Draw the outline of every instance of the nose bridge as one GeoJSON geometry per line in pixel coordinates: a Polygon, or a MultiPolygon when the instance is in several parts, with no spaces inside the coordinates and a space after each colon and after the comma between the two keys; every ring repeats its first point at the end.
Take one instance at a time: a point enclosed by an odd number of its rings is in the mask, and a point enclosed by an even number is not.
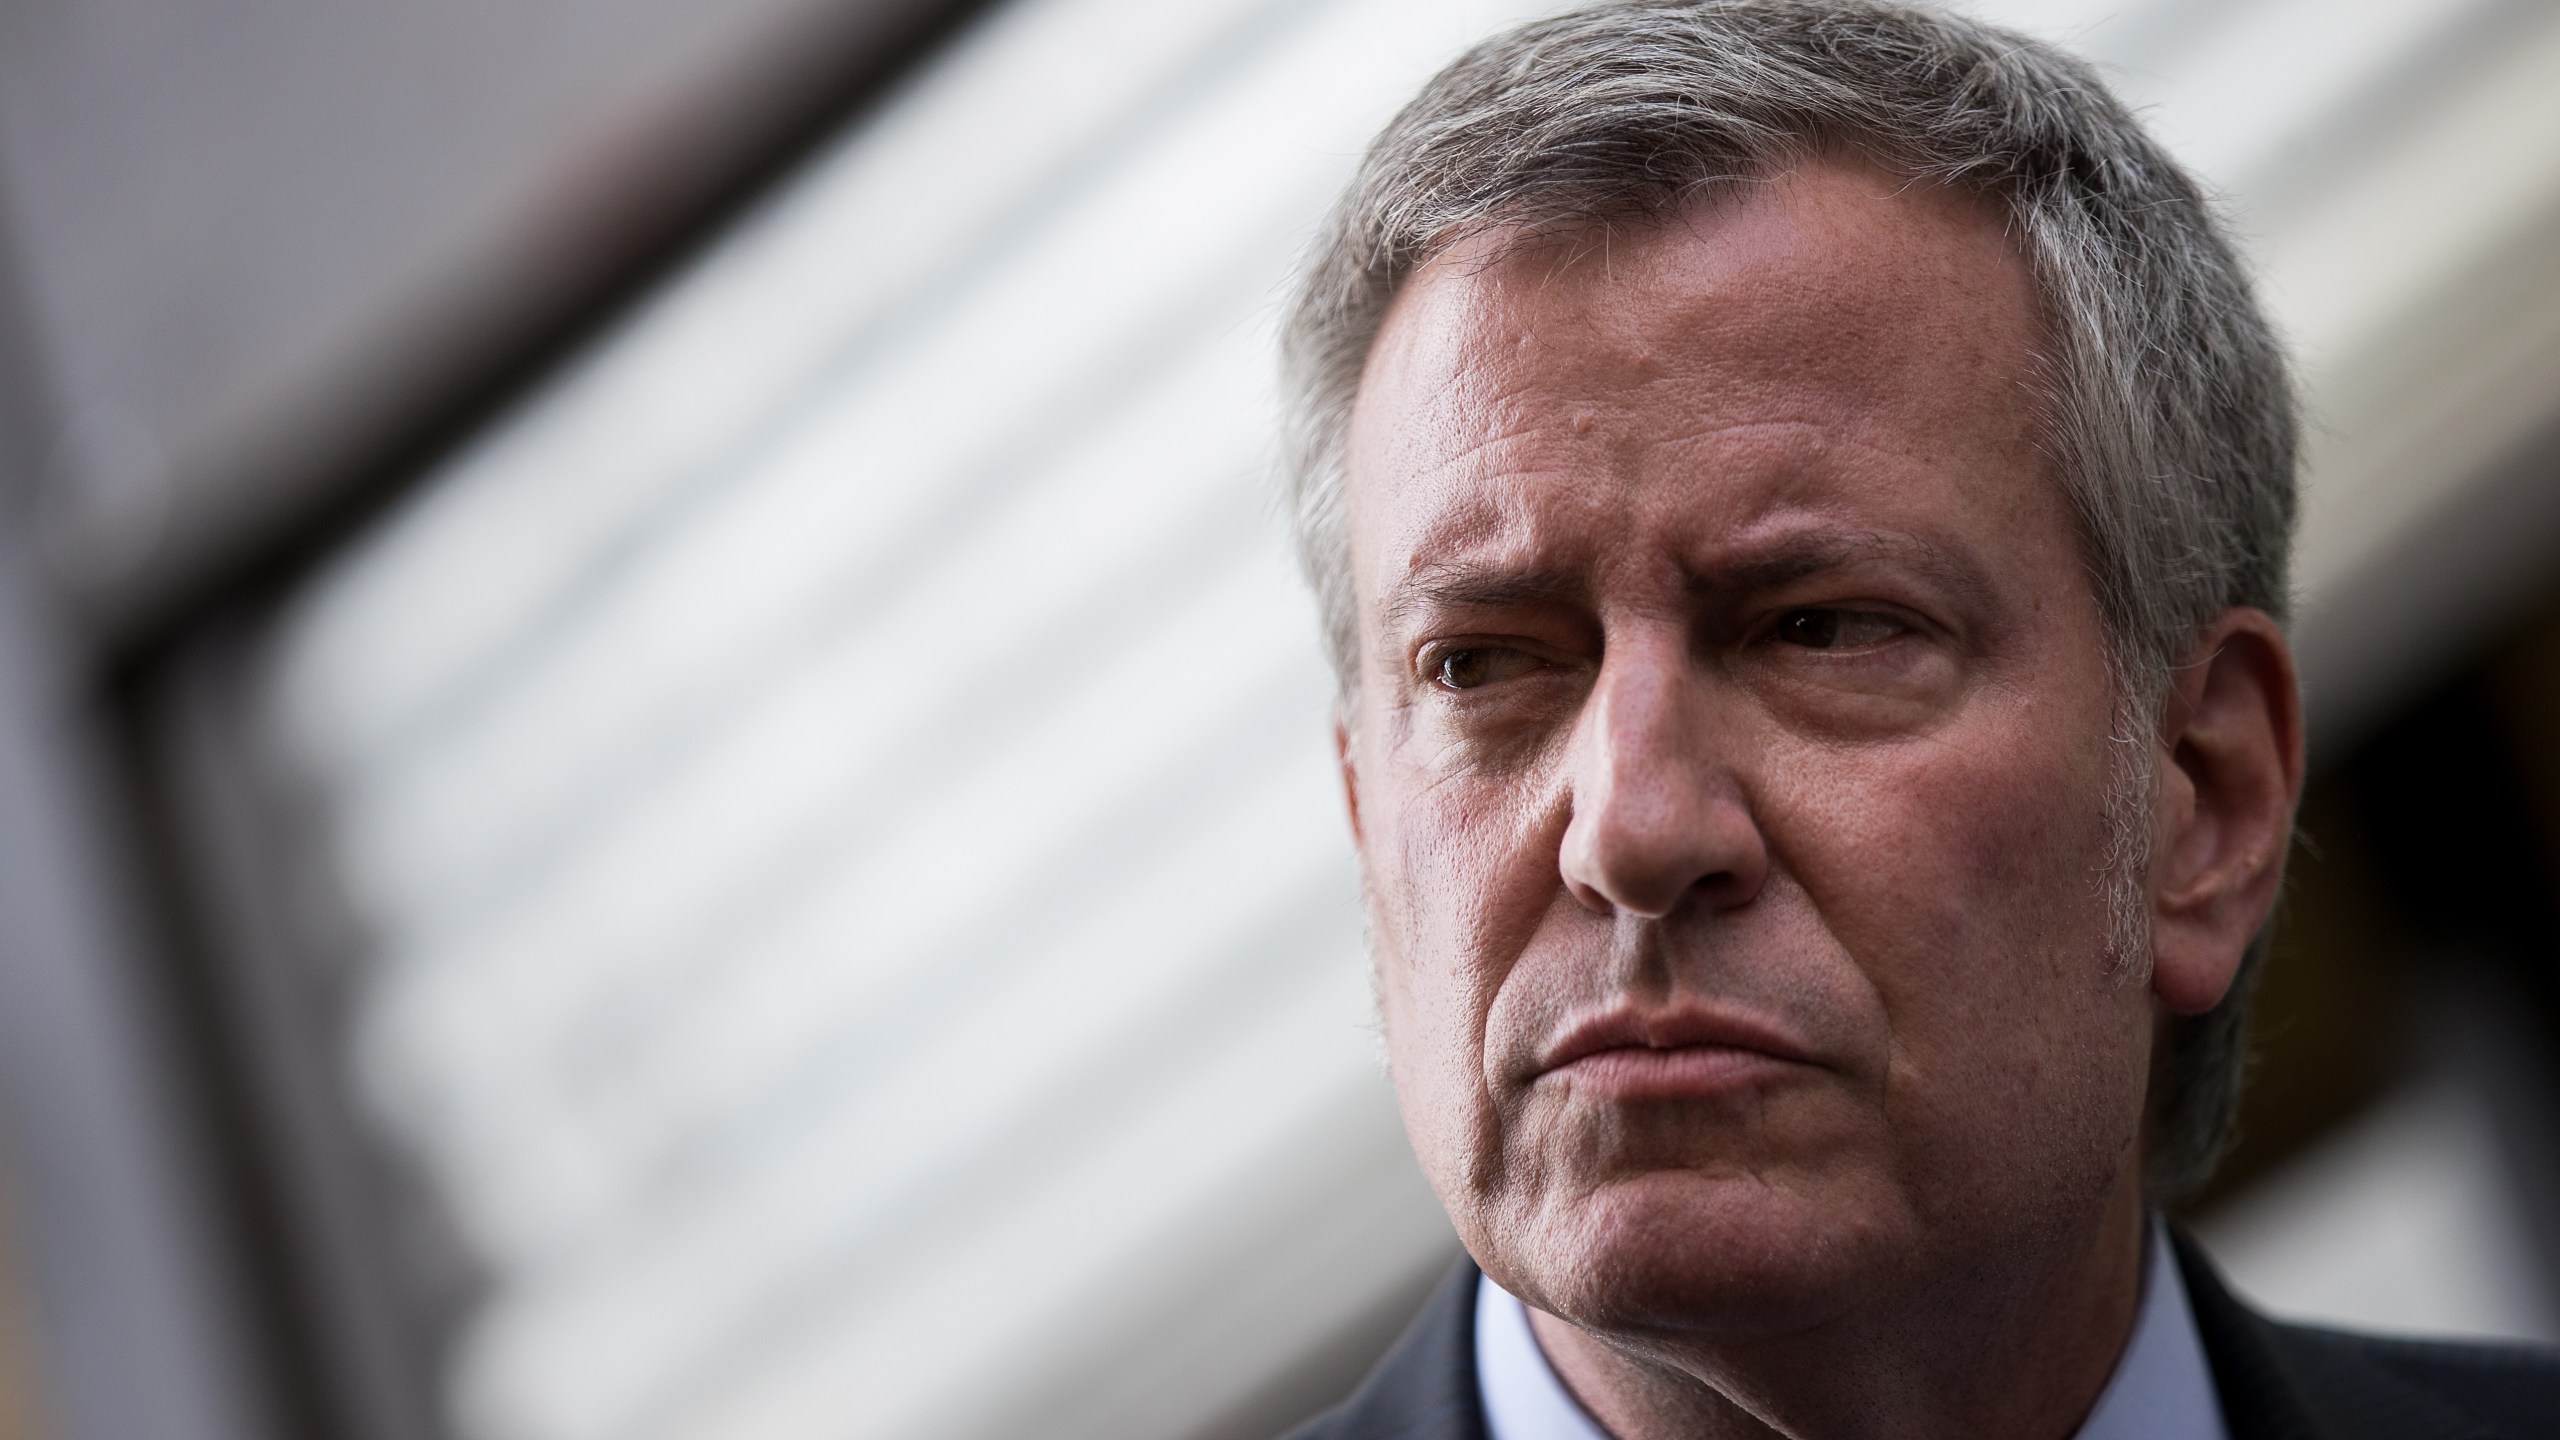
{"type": "Polygon", "coordinates": [[[1655,634],[1637,641],[1624,641],[1608,650],[1582,720],[1579,763],[1574,778],[1574,812],[1610,812],[1616,822],[1643,822],[1646,815],[1677,804],[1677,794],[1692,777],[1681,774],[1702,761],[1697,735],[1697,685],[1682,657],[1655,634]]]}
{"type": "Polygon", "coordinates": [[[1612,646],[1603,663],[1589,716],[1589,758],[1613,800],[1625,789],[1631,799],[1673,777],[1678,771],[1705,758],[1695,735],[1703,698],[1685,653],[1658,634],[1612,646]]]}
{"type": "Polygon", "coordinates": [[[1657,631],[1623,638],[1608,649],[1576,735],[1572,809],[1559,859],[1566,884],[1587,907],[1661,917],[1696,894],[1715,905],[1739,905],[1756,894],[1766,869],[1766,851],[1735,768],[1737,735],[1721,721],[1711,679],[1695,662],[1683,637],[1657,631]]]}

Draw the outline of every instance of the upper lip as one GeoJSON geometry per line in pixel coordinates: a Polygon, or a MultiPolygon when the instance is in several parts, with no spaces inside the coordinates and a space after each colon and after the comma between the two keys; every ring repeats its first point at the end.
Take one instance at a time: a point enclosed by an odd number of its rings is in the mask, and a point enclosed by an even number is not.
{"type": "Polygon", "coordinates": [[[1799,1063],[1813,1063],[1809,1049],[1773,1023],[1749,1014],[1697,1003],[1677,1003],[1652,1007],[1622,1002],[1571,1024],[1540,1056],[1540,1073],[1555,1070],[1596,1054],[1619,1049],[1664,1049],[1713,1046],[1748,1050],[1799,1063]]]}

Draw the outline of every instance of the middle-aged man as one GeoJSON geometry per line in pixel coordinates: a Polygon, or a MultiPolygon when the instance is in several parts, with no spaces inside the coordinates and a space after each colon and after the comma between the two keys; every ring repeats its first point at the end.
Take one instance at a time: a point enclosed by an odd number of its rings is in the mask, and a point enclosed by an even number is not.
{"type": "Polygon", "coordinates": [[[2233,1111],[2247,964],[2277,892],[2303,765],[2299,704],[2283,627],[2297,429],[2282,359],[2199,192],[2084,66],[2024,39],[1942,14],[1847,1],[1644,2],[1586,9],[1494,39],[1443,71],[1376,141],[1311,262],[1289,330],[1296,519],[1341,678],[1338,748],[1363,868],[1388,1054],[1411,1140],[1473,1260],[1348,1404],[1305,1432],[1316,1437],[1965,1437],[1969,1439],[2560,1436],[2560,1367],[2538,1353],[2353,1339],[2260,1320],[2156,1216],[2208,1174],[2233,1111]]]}

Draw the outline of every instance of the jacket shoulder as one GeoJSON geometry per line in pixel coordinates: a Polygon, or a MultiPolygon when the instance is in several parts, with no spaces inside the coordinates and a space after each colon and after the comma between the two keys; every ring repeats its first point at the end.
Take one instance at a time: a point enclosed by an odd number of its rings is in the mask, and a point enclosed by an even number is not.
{"type": "Polygon", "coordinates": [[[2365,1423],[2388,1418],[2391,1433],[2418,1435],[2435,1433],[2482,1437],[2548,1437],[2560,1433],[2560,1350],[2515,1344],[2430,1341],[2367,1335],[2271,1321],[2269,1336],[2306,1393],[2321,1410],[2356,1413],[2365,1423]]]}
{"type": "Polygon", "coordinates": [[[2454,1343],[2359,1334],[2272,1320],[2238,1300],[2193,1240],[2173,1228],[2172,1237],[2198,1331],[2211,1364],[2231,1440],[2540,1440],[2560,1434],[2560,1352],[2519,1345],[2454,1343]]]}
{"type": "MultiPolygon", "coordinates": [[[[2193,1242],[2177,1234],[2181,1266],[2233,1440],[2545,1440],[2560,1435],[2560,1351],[2520,1345],[2437,1342],[2364,1335],[2273,1321],[2237,1301],[2193,1242]]],[[[1464,1262],[1449,1276],[1377,1367],[1341,1405],[1290,1433],[1286,1440],[1488,1440],[1475,1371],[1473,1314],[1478,1274],[1464,1262]]]]}
{"type": "Polygon", "coordinates": [[[1474,1304],[1478,1274],[1473,1264],[1462,1262],[1451,1272],[1382,1360],[1345,1402],[1288,1434],[1285,1440],[1488,1440],[1477,1386],[1474,1351],[1474,1304]]]}

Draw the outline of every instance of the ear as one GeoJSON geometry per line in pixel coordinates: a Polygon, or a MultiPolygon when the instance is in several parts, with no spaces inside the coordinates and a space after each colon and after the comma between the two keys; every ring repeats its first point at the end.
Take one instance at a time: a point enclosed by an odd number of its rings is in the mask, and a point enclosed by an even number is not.
{"type": "Polygon", "coordinates": [[[1334,710],[1332,732],[1338,767],[1348,818],[1355,847],[1361,843],[1362,836],[1356,768],[1354,763],[1348,712],[1338,702],[1334,710]]]}
{"type": "Polygon", "coordinates": [[[2192,658],[2173,677],[2161,733],[2149,897],[2154,931],[2153,991],[2166,1008],[2180,1014],[2202,1013],[2220,1000],[2276,899],[2302,777],[2303,737],[2293,661],[2280,627],[2261,610],[2238,606],[2208,625],[2192,658]]]}

